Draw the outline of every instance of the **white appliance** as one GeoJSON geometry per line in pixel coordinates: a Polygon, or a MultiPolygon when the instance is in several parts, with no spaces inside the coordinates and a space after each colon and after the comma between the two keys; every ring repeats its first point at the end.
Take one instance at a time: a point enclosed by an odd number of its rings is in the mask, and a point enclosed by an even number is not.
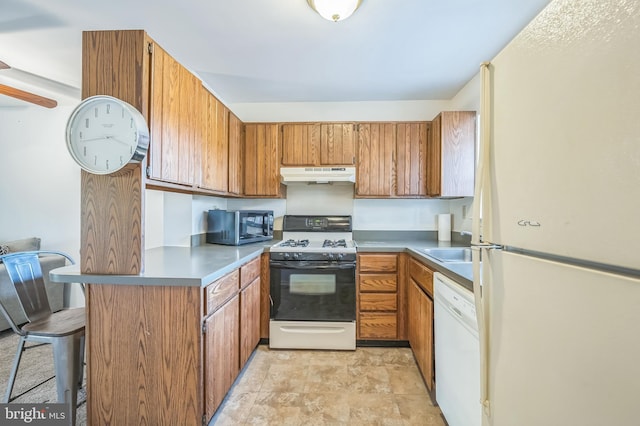
{"type": "Polygon", "coordinates": [[[352,166],[339,166],[337,167],[282,167],[280,171],[282,183],[286,184],[298,182],[316,183],[320,184],[337,183],[354,183],[356,176],[356,169],[352,166]]]}
{"type": "Polygon", "coordinates": [[[434,321],[436,400],[449,426],[480,426],[482,421],[480,398],[480,382],[479,339],[473,293],[441,274],[434,273],[434,321]]]}
{"type": "Polygon", "coordinates": [[[474,287],[481,347],[481,394],[484,426],[635,425],[640,423],[640,332],[640,183],[640,2],[620,0],[555,0],[488,64],[482,66],[481,138],[473,226],[474,287]]]}

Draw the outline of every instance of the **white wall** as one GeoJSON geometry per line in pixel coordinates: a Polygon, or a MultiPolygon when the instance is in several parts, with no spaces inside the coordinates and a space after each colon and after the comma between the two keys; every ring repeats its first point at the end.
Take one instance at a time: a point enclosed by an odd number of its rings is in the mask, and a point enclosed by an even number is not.
{"type": "Polygon", "coordinates": [[[66,148],[65,137],[66,121],[74,107],[59,107],[52,109],[34,107],[0,108],[0,169],[2,173],[0,180],[0,241],[12,240],[36,236],[42,239],[42,248],[63,251],[71,255],[74,259],[79,260],[80,220],[80,169],[71,158],[66,148]]]}
{"type": "MultiPolygon", "coordinates": [[[[41,237],[41,248],[66,252],[78,263],[80,254],[80,169],[71,158],[66,148],[65,137],[66,122],[75,105],[48,109],[36,106],[9,108],[0,108],[0,170],[2,174],[0,181],[0,242],[33,237],[41,237]]],[[[79,306],[85,302],[78,286],[73,286],[68,303],[72,306],[79,306]]]]}
{"type": "Polygon", "coordinates": [[[206,212],[210,209],[227,209],[228,200],[224,198],[201,196],[153,190],[146,190],[145,201],[145,248],[149,249],[166,245],[187,247],[191,245],[191,236],[206,233],[206,212]]]}
{"type": "Polygon", "coordinates": [[[456,95],[456,96],[449,101],[447,106],[447,110],[454,111],[480,111],[480,103],[481,83],[479,71],[456,95]]]}

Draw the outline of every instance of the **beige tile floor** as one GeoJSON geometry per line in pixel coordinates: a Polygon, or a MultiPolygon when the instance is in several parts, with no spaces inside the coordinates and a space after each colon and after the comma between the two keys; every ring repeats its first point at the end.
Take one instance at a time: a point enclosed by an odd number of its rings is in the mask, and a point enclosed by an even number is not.
{"type": "Polygon", "coordinates": [[[354,351],[271,350],[262,344],[255,352],[212,420],[209,426],[230,425],[306,425],[446,425],[438,408],[433,406],[410,349],[406,348],[358,348],[354,351]]]}

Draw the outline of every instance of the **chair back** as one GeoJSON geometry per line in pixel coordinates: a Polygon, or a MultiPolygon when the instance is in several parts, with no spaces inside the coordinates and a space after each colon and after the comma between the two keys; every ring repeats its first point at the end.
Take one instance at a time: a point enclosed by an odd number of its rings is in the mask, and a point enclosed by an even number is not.
{"type": "MultiPolygon", "coordinates": [[[[52,314],[45,287],[40,260],[40,256],[48,254],[63,256],[73,264],[73,260],[64,253],[60,252],[40,250],[41,251],[35,251],[12,253],[6,255],[0,256],[0,260],[5,264],[6,270],[15,290],[15,295],[25,316],[29,322],[34,322],[46,318],[52,314]]],[[[5,308],[0,301],[0,309],[16,332],[15,323],[5,308]]]]}

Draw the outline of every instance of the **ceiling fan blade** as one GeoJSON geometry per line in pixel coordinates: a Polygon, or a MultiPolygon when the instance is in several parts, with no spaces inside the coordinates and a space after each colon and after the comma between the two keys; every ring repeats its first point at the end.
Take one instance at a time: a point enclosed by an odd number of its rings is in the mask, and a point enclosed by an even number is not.
{"type": "Polygon", "coordinates": [[[35,104],[48,108],[55,108],[57,105],[57,101],[12,87],[0,83],[0,94],[2,94],[18,99],[35,104]]]}
{"type": "MultiPolygon", "coordinates": [[[[5,77],[0,80],[0,84],[6,83],[13,86],[12,79],[19,83],[16,87],[23,87],[23,84],[43,89],[48,92],[53,92],[68,98],[81,100],[81,93],[80,89],[33,73],[16,68],[0,60],[0,77],[5,77]]],[[[47,104],[51,104],[52,100],[44,97],[40,98],[46,99],[47,104]]],[[[29,93],[21,89],[12,88],[20,92],[29,93]]],[[[39,95],[31,95],[36,97],[39,95]]],[[[56,105],[49,107],[52,108],[56,105]]]]}

